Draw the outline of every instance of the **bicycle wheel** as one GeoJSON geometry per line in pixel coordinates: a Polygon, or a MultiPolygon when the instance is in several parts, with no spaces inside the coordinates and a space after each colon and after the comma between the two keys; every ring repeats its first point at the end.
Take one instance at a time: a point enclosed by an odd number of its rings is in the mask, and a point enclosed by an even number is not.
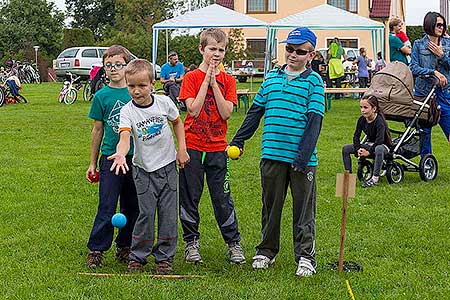
{"type": "Polygon", "coordinates": [[[106,85],[104,81],[100,80],[95,84],[94,90],[94,94],[99,90],[105,86],[106,85]]]}
{"type": "Polygon", "coordinates": [[[0,107],[4,105],[5,101],[5,92],[3,88],[1,86],[0,89],[0,107]]]}
{"type": "Polygon", "coordinates": [[[83,93],[83,97],[84,101],[91,101],[92,99],[91,89],[91,85],[90,81],[87,81],[84,86],[83,93]]]}
{"type": "Polygon", "coordinates": [[[28,103],[28,102],[25,97],[19,94],[20,95],[18,95],[13,99],[15,99],[17,103],[28,103]]]}
{"type": "Polygon", "coordinates": [[[64,101],[64,103],[69,105],[74,103],[76,101],[77,97],[77,92],[74,88],[71,89],[65,93],[63,101],[64,101]]]}
{"type": "Polygon", "coordinates": [[[38,84],[42,83],[41,82],[41,77],[38,71],[37,73],[35,70],[34,75],[34,81],[38,84]]]}

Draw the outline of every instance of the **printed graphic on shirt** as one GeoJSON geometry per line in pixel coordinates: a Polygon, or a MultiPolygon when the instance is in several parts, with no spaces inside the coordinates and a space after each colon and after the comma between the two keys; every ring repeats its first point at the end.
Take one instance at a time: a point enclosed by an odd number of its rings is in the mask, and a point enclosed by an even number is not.
{"type": "Polygon", "coordinates": [[[127,104],[126,103],[119,100],[117,100],[112,109],[108,117],[107,124],[112,128],[114,132],[118,134],[120,132],[119,131],[120,111],[123,106],[127,104]]]}
{"type": "Polygon", "coordinates": [[[143,141],[147,141],[157,136],[161,135],[164,122],[164,118],[160,116],[153,116],[143,121],[137,123],[136,126],[138,138],[139,139],[143,141]]]}

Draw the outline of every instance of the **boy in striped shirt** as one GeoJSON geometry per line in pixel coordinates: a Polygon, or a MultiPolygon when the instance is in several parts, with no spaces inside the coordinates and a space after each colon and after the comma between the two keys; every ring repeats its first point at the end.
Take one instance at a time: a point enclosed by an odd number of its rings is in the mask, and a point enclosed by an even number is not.
{"type": "Polygon", "coordinates": [[[243,154],[244,142],[252,136],[258,127],[260,119],[264,116],[260,170],[262,186],[262,239],[256,250],[252,265],[254,269],[266,269],[273,263],[279,250],[281,216],[288,185],[290,186],[293,200],[293,234],[295,259],[298,265],[296,275],[301,277],[310,276],[316,272],[315,247],[316,175],[317,160],[315,147],[320,133],[324,111],[324,88],[321,76],[310,69],[305,68],[315,55],[316,35],[306,27],[299,27],[289,33],[288,38],[282,43],[286,43],[285,54],[286,64],[269,72],[260,88],[244,121],[230,145],[238,146],[243,154]]]}

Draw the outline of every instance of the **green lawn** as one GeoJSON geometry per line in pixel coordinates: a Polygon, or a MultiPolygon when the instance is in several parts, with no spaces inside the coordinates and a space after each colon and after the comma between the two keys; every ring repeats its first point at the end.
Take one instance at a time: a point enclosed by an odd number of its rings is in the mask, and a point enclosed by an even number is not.
{"type": "MultiPolygon", "coordinates": [[[[317,274],[311,278],[299,279],[294,274],[296,267],[293,257],[292,232],[292,200],[288,197],[283,216],[281,250],[274,267],[266,271],[252,271],[250,261],[260,237],[260,189],[259,176],[260,130],[246,145],[245,155],[239,160],[231,162],[232,191],[239,220],[242,242],[248,261],[244,266],[230,265],[226,259],[226,248],[214,219],[208,192],[201,201],[201,248],[204,264],[200,266],[187,265],[182,259],[184,246],[181,242],[174,264],[175,274],[201,275],[205,277],[176,280],[152,278],[143,274],[131,276],[94,277],[79,275],[80,272],[92,272],[85,267],[86,245],[98,203],[97,185],[88,183],[84,177],[89,161],[89,150],[92,121],[86,117],[91,103],[84,103],[81,98],[71,106],[58,103],[57,99],[61,83],[24,86],[23,93],[29,100],[28,104],[6,105],[0,108],[0,237],[0,247],[4,254],[0,259],[2,274],[0,285],[0,299],[350,299],[344,277],[326,268],[327,264],[338,260],[341,205],[341,200],[335,197],[335,174],[343,170],[340,151],[343,144],[350,143],[356,119],[359,115],[358,102],[350,99],[333,102],[332,110],[326,114],[318,147],[319,156],[317,210],[317,257],[319,265],[317,274]]],[[[358,186],[356,198],[349,200],[345,259],[361,263],[364,272],[347,274],[356,299],[447,299],[450,292],[449,281],[450,257],[449,224],[450,166],[449,146],[438,127],[434,131],[434,151],[440,166],[438,178],[433,182],[422,182],[417,173],[406,173],[405,180],[399,185],[389,185],[384,177],[380,186],[365,190],[358,186]]],[[[113,251],[109,251],[102,273],[125,274],[127,268],[114,260],[113,251]]],[[[244,117],[243,107],[231,117],[229,124],[230,137],[236,132],[244,117]]],[[[149,275],[155,264],[150,263],[147,269],[149,275]]]]}

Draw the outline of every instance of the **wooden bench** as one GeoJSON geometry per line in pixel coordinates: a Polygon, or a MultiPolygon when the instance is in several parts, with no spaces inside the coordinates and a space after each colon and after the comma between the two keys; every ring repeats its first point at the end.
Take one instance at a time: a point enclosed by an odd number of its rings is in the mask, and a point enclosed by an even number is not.
{"type": "Polygon", "coordinates": [[[237,92],[238,104],[235,108],[235,112],[240,107],[241,100],[243,102],[244,106],[244,112],[246,113],[249,107],[249,104],[251,97],[258,93],[255,91],[249,91],[249,89],[238,89],[237,92]]]}
{"type": "Polygon", "coordinates": [[[331,99],[328,99],[327,94],[344,93],[364,93],[369,89],[367,88],[326,88],[324,89],[325,95],[325,111],[327,111],[331,109],[331,99]]]}

